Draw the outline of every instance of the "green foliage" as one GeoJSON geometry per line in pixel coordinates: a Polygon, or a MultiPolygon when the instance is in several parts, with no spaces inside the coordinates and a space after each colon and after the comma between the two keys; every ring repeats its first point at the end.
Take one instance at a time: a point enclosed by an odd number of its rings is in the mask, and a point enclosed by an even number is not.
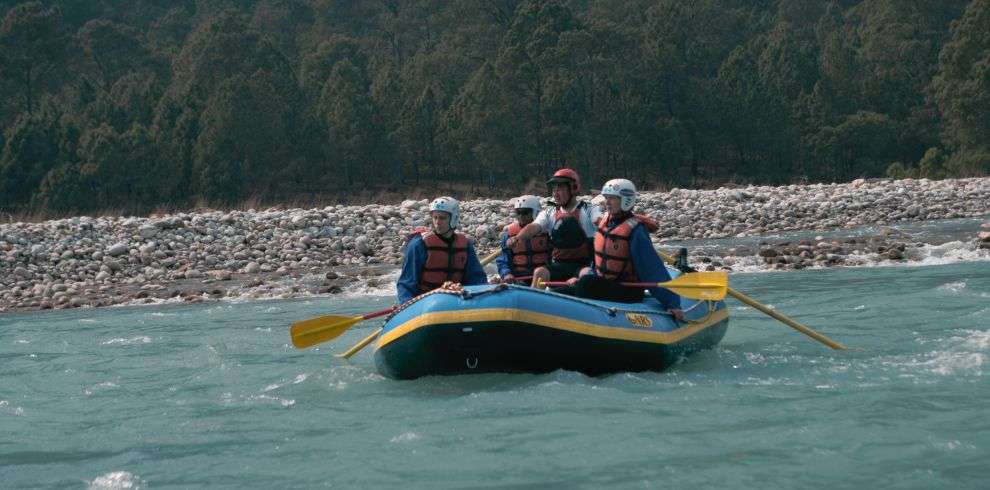
{"type": "Polygon", "coordinates": [[[977,149],[973,150],[964,150],[956,152],[949,158],[945,165],[947,170],[950,175],[962,177],[983,176],[990,174],[990,151],[983,149],[977,149]]]}
{"type": "Polygon", "coordinates": [[[62,57],[64,48],[64,39],[60,31],[61,15],[56,7],[45,9],[41,2],[34,1],[17,5],[9,10],[0,24],[0,50],[3,54],[3,68],[0,72],[0,76],[11,81],[16,88],[21,101],[21,111],[34,112],[39,98],[39,91],[48,86],[46,77],[54,71],[62,57]]]}
{"type": "Polygon", "coordinates": [[[938,62],[938,72],[931,84],[938,107],[944,120],[941,136],[948,147],[963,150],[958,158],[953,160],[960,162],[949,166],[965,172],[976,171],[981,167],[981,156],[990,150],[990,28],[990,0],[973,0],[968,5],[962,17],[952,24],[952,39],[941,50],[938,62]]]}
{"type": "Polygon", "coordinates": [[[0,209],[40,207],[67,212],[106,208],[151,209],[162,204],[235,203],[246,199],[295,200],[301,195],[346,196],[354,192],[402,192],[407,186],[439,186],[514,194],[525,182],[540,181],[557,166],[575,166],[592,186],[619,175],[650,185],[713,185],[727,180],[768,183],[841,180],[878,176],[936,178],[990,174],[990,0],[796,2],[788,0],[580,0],[425,0],[362,2],[339,0],[261,0],[206,2],[66,0],[0,3],[0,209]]]}

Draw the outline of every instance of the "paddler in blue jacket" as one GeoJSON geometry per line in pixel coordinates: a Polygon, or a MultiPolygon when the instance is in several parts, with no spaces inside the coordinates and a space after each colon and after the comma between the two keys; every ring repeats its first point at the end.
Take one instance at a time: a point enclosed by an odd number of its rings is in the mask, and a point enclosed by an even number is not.
{"type": "Polygon", "coordinates": [[[545,232],[535,235],[528,239],[517,241],[510,247],[507,243],[509,239],[517,236],[528,224],[533,222],[535,216],[541,212],[542,208],[539,197],[531,195],[524,195],[512,200],[513,211],[516,216],[516,222],[506,226],[500,238],[501,248],[501,253],[496,259],[496,264],[499,276],[503,283],[514,283],[521,277],[525,277],[526,284],[530,283],[535,269],[547,265],[550,258],[551,248],[549,235],[545,232]]]}
{"type": "Polygon", "coordinates": [[[429,206],[432,228],[416,235],[409,241],[406,247],[401,273],[396,285],[398,303],[401,304],[419,295],[440,287],[445,282],[449,281],[468,285],[487,284],[487,276],[477,256],[473,243],[463,234],[455,231],[459,223],[459,201],[450,197],[438,197],[429,206]]]}
{"type": "MultiPolygon", "coordinates": [[[[632,210],[636,199],[635,185],[627,179],[612,179],[603,186],[601,193],[605,198],[606,213],[600,218],[594,240],[594,263],[573,286],[562,291],[584,297],[621,302],[637,302],[643,299],[643,288],[623,287],[620,282],[666,282],[672,279],[653,247],[649,233],[657,229],[656,223],[649,216],[633,214],[632,210]]],[[[679,296],[666,289],[656,287],[648,289],[652,296],[680,322],[684,319],[679,296]]]]}

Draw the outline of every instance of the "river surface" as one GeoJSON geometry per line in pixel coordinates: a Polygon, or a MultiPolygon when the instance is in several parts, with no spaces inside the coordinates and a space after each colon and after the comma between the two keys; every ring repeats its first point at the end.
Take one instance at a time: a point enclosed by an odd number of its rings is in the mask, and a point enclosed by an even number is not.
{"type": "Polygon", "coordinates": [[[392,298],[375,291],[331,297],[186,305],[156,305],[7,314],[0,316],[0,483],[3,488],[775,488],[986,488],[990,477],[990,262],[980,260],[955,263],[732,274],[730,285],[858,351],[834,351],[731,299],[730,331],[718,347],[684,360],[666,372],[620,374],[597,378],[561,371],[540,375],[481,375],[393,381],[376,374],[370,346],[347,362],[332,358],[380,325],[380,320],[366,321],[321,347],[299,352],[289,345],[288,323],[322,314],[358,314],[389,307],[392,298]]]}

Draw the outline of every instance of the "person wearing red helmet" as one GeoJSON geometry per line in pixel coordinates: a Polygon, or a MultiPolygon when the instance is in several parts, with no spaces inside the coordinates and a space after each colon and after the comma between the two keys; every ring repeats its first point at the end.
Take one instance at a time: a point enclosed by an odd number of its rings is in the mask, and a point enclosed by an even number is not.
{"type": "Polygon", "coordinates": [[[542,233],[549,233],[553,250],[550,264],[537,268],[533,274],[533,282],[551,280],[566,280],[577,276],[583,267],[590,266],[593,256],[593,247],[592,240],[596,231],[595,223],[602,213],[599,208],[577,199],[581,182],[577,172],[569,168],[561,168],[546,183],[555,203],[551,208],[543,209],[533,222],[527,225],[517,234],[506,241],[506,245],[511,248],[519,241],[524,241],[542,233]]]}

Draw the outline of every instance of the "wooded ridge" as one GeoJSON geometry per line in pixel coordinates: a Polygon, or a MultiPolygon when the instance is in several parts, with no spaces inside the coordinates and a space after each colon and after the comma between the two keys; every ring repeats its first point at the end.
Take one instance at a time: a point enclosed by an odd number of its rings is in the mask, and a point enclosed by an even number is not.
{"type": "Polygon", "coordinates": [[[964,177],[990,174],[990,0],[899,1],[679,0],[596,1],[592,0],[278,0],[240,1],[78,0],[18,2],[0,0],[0,210],[74,212],[112,208],[150,210],[162,205],[231,204],[250,199],[272,202],[306,196],[348,196],[371,189],[395,193],[440,182],[460,184],[475,194],[511,194],[564,165],[582,171],[590,185],[616,175],[631,178],[643,187],[710,186],[722,183],[842,182],[861,177],[964,177]]]}

